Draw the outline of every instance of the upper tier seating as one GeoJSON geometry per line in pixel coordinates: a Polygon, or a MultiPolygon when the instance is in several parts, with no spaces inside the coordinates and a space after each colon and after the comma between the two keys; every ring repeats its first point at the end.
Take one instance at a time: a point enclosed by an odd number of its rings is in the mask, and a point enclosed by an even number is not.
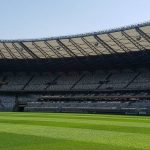
{"type": "Polygon", "coordinates": [[[91,72],[93,73],[88,72],[84,72],[83,75],[84,75],[82,79],[75,85],[74,89],[79,90],[90,90],[95,89],[104,82],[106,81],[106,76],[107,78],[108,73],[100,72],[96,71],[98,72],[91,72]]]}
{"type": "Polygon", "coordinates": [[[130,70],[116,71],[112,71],[106,72],[102,71],[88,72],[77,72],[61,73],[63,72],[51,73],[46,72],[44,73],[14,73],[16,74],[10,73],[1,73],[0,76],[0,91],[17,91],[21,90],[26,91],[52,91],[79,90],[104,90],[125,89],[149,89],[150,87],[150,71],[138,71],[134,72],[130,70]]]}
{"type": "Polygon", "coordinates": [[[134,80],[132,84],[129,84],[131,85],[127,88],[136,89],[134,88],[138,89],[141,89],[150,88],[150,72],[144,72],[142,73],[134,80]]]}

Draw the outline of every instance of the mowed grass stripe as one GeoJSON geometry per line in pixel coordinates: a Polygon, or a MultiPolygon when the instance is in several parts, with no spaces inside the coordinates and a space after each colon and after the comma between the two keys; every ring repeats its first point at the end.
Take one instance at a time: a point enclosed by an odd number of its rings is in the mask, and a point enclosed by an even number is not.
{"type": "MultiPolygon", "coordinates": [[[[148,117],[129,116],[111,115],[77,114],[68,114],[64,113],[62,114],[56,113],[58,114],[50,113],[0,113],[0,134],[4,132],[7,134],[13,134],[15,139],[15,135],[31,137],[31,141],[33,140],[33,143],[29,144],[26,148],[22,146],[12,149],[11,150],[40,150],[54,149],[54,148],[63,150],[70,149],[74,150],[75,144],[77,147],[77,149],[84,149],[88,150],[88,148],[93,150],[98,149],[102,149],[123,150],[127,149],[134,150],[149,150],[150,145],[149,140],[150,142],[150,124],[149,122],[150,118],[148,117]],[[54,145],[50,142],[46,142],[35,144],[33,139],[32,137],[41,138],[50,140],[55,141],[54,145]],[[68,144],[68,148],[65,147],[65,144],[60,148],[53,146],[60,142],[60,146],[62,141],[67,142],[68,144]],[[94,145],[91,148],[90,145],[94,145]]],[[[4,145],[3,138],[0,138],[0,145],[4,145]]],[[[5,148],[0,148],[1,149],[10,150],[5,148]]]]}
{"type": "Polygon", "coordinates": [[[78,123],[74,123],[68,122],[70,123],[63,122],[47,121],[39,121],[23,120],[10,120],[12,119],[6,120],[4,119],[3,121],[1,118],[0,123],[3,123],[15,124],[30,125],[35,125],[44,126],[57,127],[74,128],[86,129],[99,130],[113,131],[118,132],[133,133],[137,133],[146,134],[150,135],[150,128],[137,127],[123,126],[125,127],[121,126],[120,126],[116,124],[117,125],[103,125],[99,124],[99,125],[80,123],[76,122],[78,123]]]}
{"type": "Polygon", "coordinates": [[[75,141],[86,142],[107,144],[121,146],[131,148],[138,148],[145,149],[149,150],[150,146],[149,140],[150,142],[150,137],[149,135],[133,133],[123,133],[119,132],[103,131],[102,130],[98,131],[86,129],[76,129],[72,128],[54,127],[39,126],[31,125],[16,125],[12,124],[0,123],[0,132],[15,133],[19,134],[30,135],[46,137],[58,139],[72,140],[75,141]]]}
{"type": "Polygon", "coordinates": [[[11,116],[18,117],[29,117],[46,118],[55,118],[59,117],[57,118],[73,119],[80,119],[84,120],[82,119],[88,120],[86,119],[95,120],[104,120],[115,121],[119,122],[117,121],[132,122],[141,122],[150,123],[150,117],[140,116],[136,117],[138,116],[123,116],[117,115],[117,117],[112,115],[105,115],[89,114],[72,114],[64,113],[60,114],[56,113],[57,114],[51,113],[41,113],[43,114],[39,113],[12,113],[14,114],[9,113],[1,113],[0,116],[9,116],[11,114],[11,116]]]}
{"type": "MultiPolygon", "coordinates": [[[[0,141],[4,141],[2,142],[4,143],[0,144],[0,149],[5,150],[50,150],[48,149],[57,150],[95,150],[100,150],[98,149],[107,150],[116,150],[116,149],[120,150],[124,150],[128,149],[128,147],[118,146],[115,145],[115,146],[108,144],[86,143],[88,142],[73,141],[69,140],[49,138],[40,136],[41,137],[36,136],[16,134],[0,132],[0,141]]],[[[141,149],[129,148],[131,149],[129,150],[143,150],[141,149]]]]}
{"type": "Polygon", "coordinates": [[[136,127],[141,127],[150,128],[150,123],[145,123],[141,122],[141,123],[136,122],[132,121],[134,122],[124,122],[123,120],[121,121],[115,122],[117,121],[105,120],[92,120],[88,119],[86,120],[82,119],[84,120],[80,119],[68,119],[59,117],[53,118],[43,118],[39,117],[41,118],[33,117],[23,117],[7,116],[8,117],[4,116],[0,116],[0,121],[1,119],[4,120],[20,120],[25,121],[23,120],[38,121],[45,121],[49,122],[47,121],[59,122],[74,123],[76,124],[77,123],[91,124],[92,126],[92,124],[99,125],[116,125],[121,126],[136,127]]]}
{"type": "Polygon", "coordinates": [[[134,120],[149,120],[150,122],[150,117],[146,116],[135,116],[119,115],[109,115],[103,114],[105,115],[100,114],[102,115],[96,114],[88,114],[72,113],[38,113],[40,112],[33,113],[25,112],[27,113],[22,112],[24,113],[18,112],[20,113],[16,112],[17,113],[13,112],[14,113],[9,112],[5,113],[7,112],[2,112],[0,115],[3,116],[11,116],[9,115],[18,117],[22,116],[20,117],[56,117],[69,118],[67,117],[71,118],[69,117],[76,118],[87,118],[102,119],[100,118],[108,119],[106,118],[115,119],[123,119],[127,120],[126,119],[132,120],[136,119],[134,120]]]}
{"type": "Polygon", "coordinates": [[[135,116],[129,115],[119,115],[103,114],[92,114],[76,113],[49,113],[43,112],[45,113],[41,112],[43,113],[39,112],[12,112],[14,113],[10,112],[1,112],[0,114],[3,115],[10,115],[14,116],[12,115],[23,116],[21,115],[25,116],[24,115],[30,116],[34,115],[32,116],[57,116],[61,117],[65,116],[63,117],[69,116],[84,117],[95,117],[99,118],[104,117],[117,118],[115,117],[120,118],[118,117],[123,118],[130,118],[145,119],[149,119],[149,116],[137,116],[133,115],[135,116]]]}

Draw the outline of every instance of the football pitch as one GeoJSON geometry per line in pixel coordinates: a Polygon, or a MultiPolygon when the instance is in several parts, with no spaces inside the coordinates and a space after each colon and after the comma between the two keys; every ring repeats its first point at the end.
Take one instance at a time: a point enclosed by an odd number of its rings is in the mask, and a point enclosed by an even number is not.
{"type": "Polygon", "coordinates": [[[91,114],[84,114],[48,113],[0,113],[0,150],[150,150],[150,117],[136,116],[107,115],[91,114]]]}

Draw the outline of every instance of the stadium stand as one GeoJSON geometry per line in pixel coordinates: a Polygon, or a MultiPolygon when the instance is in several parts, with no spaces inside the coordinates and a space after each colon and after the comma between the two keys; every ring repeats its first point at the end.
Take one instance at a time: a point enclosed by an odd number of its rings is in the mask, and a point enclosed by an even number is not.
{"type": "Polygon", "coordinates": [[[0,111],[37,111],[60,112],[79,112],[104,113],[142,114],[143,115],[150,114],[150,31],[150,22],[121,28],[111,30],[85,34],[52,38],[29,40],[0,40],[0,111]]]}
{"type": "Polygon", "coordinates": [[[120,89],[146,89],[150,88],[150,71],[140,71],[124,70],[121,72],[116,71],[115,73],[114,70],[106,73],[98,71],[92,72],[87,72],[89,71],[77,73],[79,72],[59,73],[57,73],[53,74],[48,72],[40,73],[31,73],[30,75],[25,73],[26,72],[12,74],[8,73],[3,74],[1,77],[2,80],[5,76],[5,82],[1,81],[0,80],[1,84],[3,82],[0,87],[0,91],[15,91],[19,90],[26,91],[50,91],[77,90],[96,90],[101,91],[99,90],[120,89]]]}

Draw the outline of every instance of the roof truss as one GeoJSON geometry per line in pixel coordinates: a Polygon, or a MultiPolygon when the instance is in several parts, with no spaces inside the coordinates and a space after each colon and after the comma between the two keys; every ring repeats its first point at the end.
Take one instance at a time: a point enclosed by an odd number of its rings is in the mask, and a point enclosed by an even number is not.
{"type": "Polygon", "coordinates": [[[75,42],[71,39],[69,39],[69,41],[73,46],[74,44],[74,48],[75,47],[85,56],[89,56],[89,54],[83,49],[75,42]]]}
{"type": "Polygon", "coordinates": [[[28,48],[23,42],[19,42],[18,44],[31,55],[34,59],[38,59],[39,57],[28,48]]]}
{"type": "Polygon", "coordinates": [[[14,54],[6,44],[7,43],[3,43],[3,45],[7,51],[11,56],[13,59],[16,59],[16,56],[14,54]]]}
{"type": "Polygon", "coordinates": [[[130,36],[124,31],[121,31],[122,35],[126,37],[131,43],[141,51],[141,50],[145,50],[145,48],[134,39],[130,36]]]}
{"type": "Polygon", "coordinates": [[[135,29],[146,41],[150,43],[150,38],[147,34],[137,27],[136,29],[135,27],[135,29]]]}
{"type": "Polygon", "coordinates": [[[32,45],[36,47],[35,48],[39,50],[42,55],[46,58],[50,57],[52,56],[50,56],[39,46],[34,42],[32,42],[32,45]]]}

